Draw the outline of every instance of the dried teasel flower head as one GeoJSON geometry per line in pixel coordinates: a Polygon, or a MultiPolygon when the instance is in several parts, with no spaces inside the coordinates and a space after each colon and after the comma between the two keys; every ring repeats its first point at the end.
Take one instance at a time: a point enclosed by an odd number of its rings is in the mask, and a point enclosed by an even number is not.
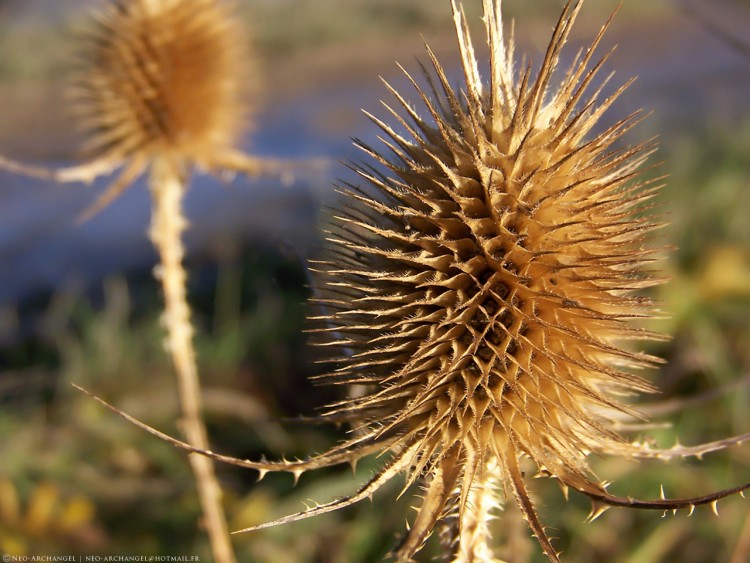
{"type": "Polygon", "coordinates": [[[102,6],[82,46],[82,59],[76,82],[75,105],[89,139],[88,151],[95,157],[125,159],[137,154],[153,155],[169,152],[209,169],[221,161],[223,153],[232,151],[245,132],[248,114],[246,85],[250,83],[247,73],[248,44],[243,31],[226,3],[213,0],[115,0],[102,6]]]}
{"type": "Polygon", "coordinates": [[[656,252],[646,242],[656,223],[647,206],[657,188],[634,177],[653,147],[616,148],[617,141],[638,121],[638,115],[630,116],[593,135],[591,130],[628,84],[605,98],[602,85],[588,91],[604,60],[589,65],[605,29],[553,86],[553,74],[581,2],[567,4],[538,71],[514,66],[513,43],[504,41],[499,2],[484,0],[490,60],[489,83],[483,83],[463,12],[453,3],[464,76],[463,90],[455,90],[430,50],[436,78],[428,72],[425,87],[412,80],[426,111],[419,113],[393,88],[399,109],[389,109],[401,132],[373,116],[386,135],[387,154],[361,143],[361,147],[388,172],[357,169],[368,188],[346,186],[342,193],[352,204],[340,212],[330,238],[339,258],[323,264],[330,327],[321,330],[351,351],[324,380],[337,384],[366,385],[369,391],[330,409],[329,414],[353,420],[362,433],[354,448],[390,448],[395,454],[387,473],[406,469],[410,482],[422,479],[426,487],[418,515],[396,556],[399,561],[409,561],[440,519],[456,512],[455,553],[486,552],[486,540],[462,537],[478,526],[476,508],[480,504],[490,510],[513,495],[549,558],[558,558],[537,517],[519,465],[527,457],[541,471],[580,491],[607,494],[593,479],[586,458],[591,452],[630,455],[632,449],[613,430],[613,420],[632,412],[619,397],[653,389],[632,371],[652,366],[657,359],[622,346],[624,340],[659,338],[628,321],[652,314],[652,302],[634,293],[657,283],[645,270],[656,252]],[[483,486],[494,479],[504,487],[483,486]]]}
{"type": "MultiPolygon", "coordinates": [[[[660,360],[625,346],[626,341],[662,338],[633,324],[654,312],[653,303],[637,292],[660,282],[647,270],[657,252],[648,239],[659,225],[649,204],[659,186],[636,177],[654,144],[623,148],[616,145],[639,120],[637,113],[595,132],[595,125],[629,84],[603,95],[605,84],[591,86],[608,57],[593,59],[608,24],[604,25],[590,47],[580,52],[568,69],[555,70],[582,1],[566,4],[538,71],[515,67],[513,41],[503,37],[500,0],[483,0],[489,54],[488,82],[482,80],[462,8],[452,0],[464,79],[461,90],[454,88],[429,47],[434,73],[426,72],[425,86],[412,79],[423,108],[421,112],[389,85],[398,105],[389,109],[397,128],[372,116],[385,134],[385,153],[359,143],[379,167],[354,167],[366,186],[343,186],[343,205],[331,229],[332,258],[319,265],[325,296],[320,303],[331,311],[320,318],[325,345],[346,348],[325,382],[362,387],[367,391],[330,408],[326,416],[352,421],[358,436],[327,455],[354,458],[375,451],[391,450],[392,460],[357,496],[327,506],[339,506],[372,492],[400,470],[408,474],[408,484],[420,481],[425,489],[417,515],[395,556],[397,561],[409,561],[442,518],[451,523],[455,561],[488,560],[490,517],[498,505],[514,497],[548,558],[558,560],[528,494],[520,464],[526,459],[542,473],[590,496],[598,506],[617,504],[654,508],[675,507],[667,501],[653,503],[615,498],[594,477],[586,459],[592,453],[638,457],[680,455],[653,451],[628,443],[615,430],[621,417],[635,415],[621,397],[653,390],[651,385],[633,373],[660,360]]],[[[289,519],[310,516],[327,508],[314,508],[289,519]]]]}
{"type": "Polygon", "coordinates": [[[247,530],[291,522],[336,510],[367,498],[401,472],[407,475],[406,487],[422,486],[417,514],[393,556],[397,562],[409,562],[442,520],[452,562],[492,561],[491,524],[499,505],[515,501],[549,560],[560,560],[528,494],[524,464],[592,498],[592,520],[610,505],[665,510],[713,503],[750,485],[693,498],[644,500],[614,496],[595,477],[587,461],[591,454],[664,459],[701,455],[749,439],[749,434],[689,448],[656,449],[626,440],[617,431],[624,417],[637,416],[625,398],[652,391],[652,386],[634,373],[660,361],[627,345],[629,341],[662,338],[636,324],[654,313],[653,303],[638,292],[660,282],[648,269],[659,253],[648,240],[659,224],[650,202],[659,187],[652,181],[639,179],[637,174],[654,147],[651,143],[621,149],[622,138],[639,120],[638,112],[597,130],[599,120],[628,85],[604,95],[605,84],[592,85],[609,55],[593,59],[608,24],[566,69],[558,69],[560,56],[583,1],[567,2],[538,70],[515,67],[513,40],[503,37],[500,0],[483,0],[489,55],[487,81],[482,80],[462,8],[451,0],[462,62],[463,86],[455,89],[432,51],[427,48],[434,72],[425,71],[425,84],[412,79],[422,110],[388,85],[398,104],[389,109],[396,127],[372,116],[384,133],[385,152],[359,143],[376,165],[352,167],[363,183],[341,187],[343,202],[329,231],[330,257],[316,264],[321,285],[322,326],[314,330],[328,348],[341,351],[323,382],[357,389],[351,397],[326,409],[322,420],[351,422],[354,437],[308,460],[273,462],[243,461],[200,450],[148,429],[182,448],[262,472],[286,471],[298,476],[305,471],[377,454],[389,456],[383,467],[354,494],[247,530]]]}
{"type": "MultiPolygon", "coordinates": [[[[290,178],[294,163],[254,157],[244,153],[238,146],[251,126],[252,100],[260,92],[253,71],[255,67],[249,40],[229,0],[103,0],[81,42],[79,66],[71,91],[78,124],[87,138],[86,159],[82,164],[55,170],[47,170],[22,164],[0,156],[0,167],[14,172],[65,182],[89,182],[122,168],[120,174],[94,204],[81,215],[80,220],[88,218],[110,203],[152,165],[167,162],[187,180],[194,169],[214,173],[270,174],[290,178]]],[[[311,161],[317,168],[324,163],[311,161]]]]}

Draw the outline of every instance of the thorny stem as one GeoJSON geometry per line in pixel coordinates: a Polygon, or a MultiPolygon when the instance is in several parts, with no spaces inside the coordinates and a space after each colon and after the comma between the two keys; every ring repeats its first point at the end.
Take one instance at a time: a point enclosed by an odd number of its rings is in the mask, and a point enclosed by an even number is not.
{"type": "MultiPolygon", "coordinates": [[[[186,273],[182,264],[184,253],[181,235],[187,224],[182,214],[181,205],[185,182],[179,163],[167,156],[154,158],[150,179],[153,206],[150,236],[160,256],[160,264],[155,270],[155,275],[161,282],[164,294],[165,306],[163,321],[167,334],[166,344],[174,362],[179,397],[182,410],[182,427],[188,442],[197,448],[208,449],[207,431],[203,422],[199,380],[193,343],[193,329],[190,319],[190,311],[186,296],[186,273]]],[[[236,561],[230,541],[225,516],[221,503],[221,493],[211,460],[202,456],[193,455],[189,457],[215,561],[219,563],[232,563],[236,561]]]]}
{"type": "Polygon", "coordinates": [[[492,553],[490,522],[494,519],[493,512],[499,509],[498,490],[501,476],[499,467],[496,461],[492,460],[480,468],[481,473],[476,476],[468,496],[468,501],[465,507],[459,507],[459,535],[451,563],[477,563],[497,561],[492,553]]]}

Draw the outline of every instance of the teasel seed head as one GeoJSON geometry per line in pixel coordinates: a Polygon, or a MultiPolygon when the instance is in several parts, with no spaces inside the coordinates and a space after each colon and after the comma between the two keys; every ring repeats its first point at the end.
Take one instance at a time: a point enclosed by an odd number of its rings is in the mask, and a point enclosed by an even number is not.
{"type": "MultiPolygon", "coordinates": [[[[419,113],[391,87],[399,105],[390,111],[403,133],[373,116],[386,135],[387,153],[359,144],[386,172],[363,168],[355,169],[367,187],[349,185],[342,190],[347,206],[338,215],[330,240],[342,259],[328,261],[322,269],[330,312],[323,320],[332,326],[321,330],[350,351],[324,379],[333,383],[368,386],[369,391],[327,411],[349,419],[363,431],[362,443],[381,443],[403,461],[411,480],[426,483],[422,506],[395,558],[408,562],[449,508],[458,512],[458,534],[485,544],[465,529],[478,527],[472,496],[491,466],[505,487],[492,490],[498,505],[506,492],[515,498],[549,558],[557,558],[526,490],[519,463],[527,457],[541,470],[578,489],[598,489],[586,460],[590,453],[624,453],[623,441],[612,429],[612,420],[623,413],[632,414],[619,396],[653,389],[631,371],[652,366],[657,359],[621,346],[624,340],[658,338],[628,321],[652,314],[652,303],[634,292],[657,283],[645,270],[656,252],[646,242],[656,224],[647,206],[656,189],[634,177],[653,147],[646,145],[623,149],[614,146],[639,118],[634,114],[593,135],[595,124],[626,86],[605,98],[602,87],[587,91],[604,60],[589,68],[602,34],[562,74],[562,82],[553,88],[553,74],[581,2],[566,6],[535,78],[530,67],[515,69],[512,42],[504,41],[499,2],[484,1],[490,57],[489,85],[482,81],[462,9],[453,4],[464,75],[464,90],[455,90],[434,55],[428,50],[434,69],[424,87],[412,79],[426,112],[419,113]]],[[[455,561],[471,561],[472,548],[458,542],[455,561]]]]}
{"type": "Polygon", "coordinates": [[[416,107],[389,85],[396,106],[387,106],[395,125],[371,116],[383,132],[384,152],[359,142],[373,165],[351,166],[361,181],[340,186],[342,201],[328,230],[329,256],[316,264],[319,286],[320,327],[313,329],[323,347],[334,351],[333,368],[319,380],[351,390],[348,398],[329,406],[320,419],[352,424],[352,437],[327,451],[304,460],[274,462],[239,460],[193,447],[124,417],[181,448],[261,472],[286,471],[297,477],[305,471],[375,455],[389,456],[379,471],[354,494],[247,530],[288,523],[339,509],[370,497],[399,473],[407,474],[405,489],[421,486],[419,510],[393,557],[400,563],[410,562],[441,520],[445,523],[443,536],[453,563],[491,561],[491,524],[503,502],[515,502],[549,560],[560,561],[526,487],[528,466],[592,499],[592,520],[610,506],[663,510],[690,509],[745,490],[746,485],[694,498],[643,500],[610,494],[593,473],[588,460],[590,454],[667,459],[702,455],[750,439],[748,434],[698,446],[660,449],[628,441],[617,432],[622,419],[639,416],[627,403],[628,397],[654,389],[635,372],[653,367],[661,360],[632,348],[631,341],[663,338],[637,325],[655,313],[654,303],[640,292],[661,281],[649,270],[661,251],[650,239],[659,222],[651,201],[659,189],[657,181],[639,179],[639,171],[655,148],[652,142],[622,148],[623,137],[641,119],[638,112],[604,127],[600,119],[627,87],[628,83],[605,95],[606,80],[593,85],[608,56],[593,59],[609,23],[605,24],[589,47],[580,51],[567,70],[558,68],[562,51],[583,1],[570,0],[564,8],[538,70],[516,67],[513,39],[504,38],[500,0],[483,0],[489,59],[487,81],[483,81],[462,8],[451,0],[463,70],[463,86],[455,88],[430,48],[426,48],[433,68],[421,83],[409,76],[421,104],[416,107]]]}
{"type": "Polygon", "coordinates": [[[659,187],[654,180],[640,180],[637,174],[655,148],[652,142],[621,148],[622,138],[640,119],[639,112],[603,127],[599,120],[630,83],[605,96],[606,81],[592,85],[608,54],[596,62],[593,57],[609,22],[605,24],[589,48],[581,51],[568,69],[558,69],[561,52],[583,2],[567,3],[537,73],[515,66],[513,40],[503,38],[500,0],[483,0],[489,54],[488,82],[483,82],[462,8],[452,0],[464,78],[461,90],[454,88],[432,51],[427,48],[434,72],[426,72],[424,85],[408,76],[420,98],[421,112],[388,85],[398,104],[388,108],[396,126],[371,116],[384,133],[385,152],[359,143],[376,165],[352,167],[363,183],[342,186],[343,203],[330,230],[331,258],[319,265],[324,296],[319,303],[329,311],[319,318],[324,345],[345,350],[322,381],[367,389],[329,408],[327,416],[352,422],[358,436],[345,446],[352,455],[378,447],[393,452],[392,462],[374,482],[399,469],[424,487],[421,507],[394,558],[409,562],[441,518],[457,517],[452,561],[486,561],[493,508],[514,498],[548,558],[558,559],[527,491],[521,465],[527,459],[542,473],[603,503],[617,503],[594,477],[587,460],[590,454],[642,455],[615,431],[618,419],[637,415],[622,398],[654,390],[634,373],[661,361],[627,345],[629,341],[663,338],[636,323],[655,314],[654,304],[639,292],[661,281],[648,269],[661,251],[650,242],[652,232],[660,226],[651,202],[659,187]]]}
{"type": "Polygon", "coordinates": [[[130,158],[137,154],[151,156],[168,152],[210,169],[218,155],[235,147],[246,131],[248,123],[247,86],[251,81],[248,75],[248,42],[243,30],[231,12],[228,4],[214,0],[114,0],[101,7],[81,47],[82,59],[75,84],[75,108],[89,140],[88,151],[94,157],[130,158]]]}
{"type": "Polygon", "coordinates": [[[78,69],[70,89],[76,122],[86,139],[83,163],[67,167],[51,169],[22,163],[0,154],[0,168],[16,173],[64,183],[90,182],[119,170],[118,175],[99,198],[79,216],[79,222],[87,220],[119,196],[157,160],[169,159],[187,182],[193,171],[206,172],[226,178],[238,174],[278,177],[286,185],[294,181],[296,171],[318,172],[328,166],[327,158],[296,161],[253,156],[243,151],[240,145],[251,130],[261,91],[256,62],[251,44],[231,0],[101,0],[79,45],[78,69]]]}
{"type": "Polygon", "coordinates": [[[63,183],[82,181],[88,183],[119,170],[119,174],[95,203],[78,218],[82,221],[88,219],[110,203],[158,160],[169,160],[187,182],[194,170],[225,176],[235,174],[279,176],[286,184],[293,179],[293,170],[301,165],[311,171],[327,165],[321,159],[298,163],[251,156],[238,147],[252,127],[252,119],[260,93],[253,50],[231,0],[103,0],[96,10],[79,46],[78,69],[70,89],[76,122],[87,140],[83,151],[85,158],[81,164],[52,170],[25,164],[0,156],[0,167],[12,172],[54,180],[63,183]]]}

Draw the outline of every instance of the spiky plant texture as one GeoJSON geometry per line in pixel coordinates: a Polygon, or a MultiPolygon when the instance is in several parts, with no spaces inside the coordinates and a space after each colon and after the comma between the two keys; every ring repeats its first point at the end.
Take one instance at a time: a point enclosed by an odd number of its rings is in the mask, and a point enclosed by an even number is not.
{"type": "Polygon", "coordinates": [[[71,88],[71,104],[79,126],[87,141],[83,151],[85,160],[79,165],[52,170],[27,165],[0,156],[0,166],[10,171],[66,182],[89,182],[119,170],[119,174],[95,203],[80,218],[87,219],[110,203],[144,173],[155,159],[169,158],[186,181],[194,170],[211,173],[282,174],[289,170],[289,163],[253,157],[241,151],[238,146],[250,129],[255,108],[248,100],[260,90],[249,40],[233,11],[233,1],[219,0],[103,0],[92,12],[93,19],[80,40],[78,66],[71,88]]]}
{"type": "MultiPolygon", "coordinates": [[[[245,39],[228,6],[217,0],[113,0],[102,7],[88,36],[76,90],[80,121],[89,137],[88,151],[94,159],[85,165],[57,173],[60,180],[89,179],[123,165],[123,172],[85,215],[93,214],[123,191],[148,168],[153,205],[150,236],[160,256],[160,265],[155,272],[163,287],[165,303],[163,319],[167,334],[167,347],[175,364],[182,416],[182,427],[190,444],[205,448],[208,443],[203,421],[198,371],[193,342],[193,330],[186,294],[186,273],[183,267],[182,233],[186,225],[181,206],[192,168],[214,171],[226,168],[256,173],[260,162],[242,154],[234,148],[243,133],[247,115],[243,87],[243,50],[245,39]]],[[[235,561],[221,502],[221,493],[210,460],[190,459],[215,561],[226,563],[235,561]]]]}
{"type": "Polygon", "coordinates": [[[108,0],[100,9],[81,46],[81,61],[72,92],[73,105],[88,141],[84,151],[93,159],[90,163],[58,172],[61,181],[89,180],[123,165],[122,173],[87,214],[91,214],[107,204],[145,171],[154,158],[169,158],[184,176],[194,168],[210,172],[232,171],[256,174],[276,165],[243,154],[236,148],[249,128],[252,107],[248,105],[249,84],[255,84],[247,38],[227,3],[216,0],[108,0]]]}
{"type": "Polygon", "coordinates": [[[332,406],[325,415],[352,421],[358,434],[340,450],[353,458],[373,448],[392,450],[393,458],[371,486],[377,486],[399,470],[408,472],[408,485],[420,480],[424,488],[420,509],[395,558],[409,561],[442,517],[456,517],[452,561],[489,561],[489,521],[496,506],[514,497],[547,557],[558,560],[528,493],[520,463],[528,458],[538,471],[603,503],[637,504],[612,497],[594,477],[587,461],[589,454],[645,455],[613,430],[621,417],[637,415],[621,398],[654,389],[633,371],[654,366],[658,359],[624,346],[625,341],[662,338],[631,323],[654,313],[653,303],[636,292],[660,282],[647,271],[657,251],[649,245],[649,235],[659,225],[648,204],[659,187],[635,177],[654,145],[617,148],[616,142],[640,119],[635,113],[594,134],[595,125],[628,84],[603,97],[605,81],[591,91],[591,84],[608,56],[592,65],[592,57],[608,25],[553,83],[560,54],[583,2],[570,2],[564,9],[538,71],[515,67],[513,41],[504,40],[500,0],[483,0],[489,54],[489,84],[483,83],[462,8],[452,1],[463,71],[463,89],[455,89],[429,48],[434,74],[426,73],[426,86],[411,79],[425,110],[418,112],[392,87],[399,109],[389,109],[399,128],[372,117],[385,134],[386,152],[359,144],[386,172],[356,168],[367,187],[348,185],[341,191],[346,202],[330,232],[335,258],[320,264],[330,313],[321,318],[328,344],[348,350],[323,380],[334,384],[363,385],[369,391],[332,406]]]}
{"type": "MultiPolygon", "coordinates": [[[[713,503],[750,485],[695,498],[644,501],[611,495],[593,473],[587,460],[592,454],[666,459],[701,455],[748,439],[746,435],[690,448],[655,449],[625,440],[616,430],[623,417],[638,416],[625,400],[654,388],[633,372],[652,367],[660,360],[626,346],[628,341],[662,338],[633,323],[654,314],[653,302],[637,292],[660,282],[648,270],[657,253],[648,240],[659,222],[649,204],[659,187],[636,176],[654,146],[650,143],[622,149],[617,145],[639,119],[638,113],[596,130],[599,120],[628,84],[605,96],[603,83],[592,85],[608,55],[595,62],[594,55],[608,24],[566,69],[555,69],[583,1],[566,4],[539,68],[515,66],[513,40],[504,38],[500,0],[483,0],[489,55],[488,82],[483,82],[461,6],[451,0],[463,69],[463,86],[455,88],[428,46],[433,72],[425,71],[425,85],[411,79],[423,109],[418,110],[389,85],[398,105],[389,109],[396,126],[372,117],[384,132],[385,152],[358,143],[375,164],[355,168],[363,184],[342,186],[343,202],[329,231],[331,257],[317,264],[321,281],[322,327],[315,330],[325,346],[342,352],[322,381],[361,391],[327,409],[321,419],[351,423],[354,437],[324,453],[302,461],[264,462],[242,461],[206,451],[201,454],[261,471],[286,471],[294,474],[375,454],[388,456],[382,468],[353,495],[251,529],[296,521],[345,507],[368,497],[400,473],[407,474],[406,487],[421,486],[419,510],[393,557],[399,562],[410,562],[441,520],[453,563],[492,561],[491,521],[502,503],[515,501],[549,560],[559,560],[527,489],[524,463],[593,499],[592,520],[610,505],[664,510],[713,503]]],[[[158,436],[191,451],[200,451],[150,428],[158,436]]]]}
{"type": "MultiPolygon", "coordinates": [[[[184,251],[181,238],[187,223],[182,212],[182,200],[194,169],[210,172],[279,173],[286,166],[280,163],[254,158],[236,148],[246,131],[250,109],[246,104],[249,82],[247,40],[228,2],[217,0],[106,0],[99,8],[81,46],[82,56],[74,88],[74,105],[88,142],[85,151],[89,160],[80,165],[51,171],[23,165],[0,157],[0,166],[17,172],[50,178],[61,182],[90,181],[120,169],[119,175],[81,218],[88,218],[113,200],[143,174],[148,173],[153,203],[150,236],[161,258],[155,273],[164,289],[165,309],[163,319],[167,334],[167,346],[175,364],[182,415],[182,427],[190,444],[203,449],[208,445],[201,411],[200,388],[193,341],[193,330],[186,294],[186,273],[182,265],[184,251]]],[[[210,460],[194,456],[191,462],[215,560],[224,563],[235,561],[221,504],[221,493],[210,460]]]]}

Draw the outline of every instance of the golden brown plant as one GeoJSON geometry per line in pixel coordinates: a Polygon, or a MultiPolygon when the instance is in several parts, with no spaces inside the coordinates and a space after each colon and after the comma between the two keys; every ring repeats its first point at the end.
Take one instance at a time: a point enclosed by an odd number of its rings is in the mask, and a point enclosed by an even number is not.
{"type": "MultiPolygon", "coordinates": [[[[108,203],[149,167],[153,208],[150,236],[160,255],[160,265],[156,272],[164,290],[165,308],[163,319],[167,333],[167,347],[174,361],[183,416],[182,425],[188,441],[201,448],[208,445],[201,409],[200,386],[193,342],[193,330],[186,294],[186,274],[182,265],[184,251],[180,237],[187,224],[182,213],[181,204],[192,168],[213,171],[225,169],[256,173],[260,171],[259,162],[235,150],[247,118],[244,94],[244,35],[226,5],[214,0],[114,0],[103,7],[88,37],[86,55],[77,82],[77,106],[90,140],[88,150],[94,157],[89,164],[57,173],[60,181],[88,180],[122,165],[124,170],[86,215],[90,215],[108,203]]],[[[221,504],[221,493],[210,461],[190,458],[215,560],[228,563],[235,561],[221,504]]]]}
{"type": "MultiPolygon", "coordinates": [[[[0,158],[0,166],[10,170],[65,182],[90,181],[121,168],[119,175],[102,195],[82,216],[83,220],[103,208],[147,171],[154,205],[150,236],[160,255],[160,265],[155,272],[164,289],[165,309],[163,319],[167,333],[167,346],[175,364],[183,416],[183,429],[189,442],[200,449],[208,446],[201,410],[200,388],[193,344],[193,330],[186,296],[181,235],[187,224],[180,207],[193,169],[209,172],[282,173],[289,165],[248,156],[236,148],[247,128],[250,108],[246,104],[248,84],[255,81],[245,72],[248,68],[247,40],[228,3],[220,0],[107,0],[98,11],[82,46],[83,58],[76,78],[74,107],[79,111],[79,120],[89,140],[86,150],[89,160],[81,165],[49,171],[0,158]]],[[[210,460],[193,456],[191,461],[215,559],[227,563],[235,560],[229,539],[218,486],[210,460]]]]}
{"type": "Polygon", "coordinates": [[[623,135],[639,121],[638,112],[593,133],[601,117],[628,85],[605,97],[604,84],[591,86],[608,57],[593,58],[609,23],[605,24],[589,48],[580,51],[568,69],[554,72],[583,0],[569,2],[564,9],[538,71],[516,67],[513,40],[504,38],[499,0],[483,0],[489,55],[489,82],[483,82],[462,9],[452,0],[463,71],[463,88],[455,89],[431,49],[427,51],[435,73],[425,72],[425,85],[411,78],[423,108],[421,113],[389,85],[399,105],[390,110],[397,127],[372,117],[386,135],[384,153],[359,142],[377,166],[354,168],[364,184],[342,186],[343,203],[329,231],[330,257],[318,263],[322,295],[317,302],[328,312],[317,318],[322,345],[340,352],[322,382],[365,390],[327,408],[321,420],[351,423],[354,437],[323,453],[303,461],[263,462],[242,461],[193,448],[156,431],[148,430],[183,448],[260,471],[285,471],[295,474],[376,454],[387,457],[383,467],[354,494],[247,530],[287,523],[336,510],[367,498],[400,473],[407,474],[406,488],[421,486],[419,511],[394,555],[397,562],[409,562],[441,521],[453,563],[492,561],[491,523],[500,504],[515,501],[548,559],[559,560],[527,489],[525,464],[592,499],[591,520],[610,506],[669,510],[713,503],[750,485],[693,498],[644,501],[611,495],[591,470],[588,459],[592,454],[665,459],[701,455],[748,439],[748,434],[695,447],[663,450],[628,441],[616,431],[623,419],[640,416],[626,401],[635,394],[652,392],[654,387],[633,372],[653,367],[660,360],[627,346],[630,341],[663,338],[636,325],[656,312],[652,301],[638,292],[660,282],[648,269],[660,250],[652,247],[650,237],[659,224],[650,203],[659,186],[637,176],[655,146],[651,143],[619,149],[623,135]]]}
{"type": "Polygon", "coordinates": [[[82,220],[90,217],[118,196],[146,171],[155,158],[168,159],[186,181],[194,169],[211,173],[281,174],[288,170],[290,164],[249,156],[237,148],[249,128],[254,107],[248,104],[249,95],[256,94],[258,89],[249,41],[231,8],[231,3],[218,0],[106,0],[96,13],[80,44],[80,58],[72,89],[72,107],[79,117],[78,122],[88,140],[84,150],[87,160],[80,165],[54,170],[46,170],[0,157],[0,168],[64,182],[89,182],[120,169],[120,173],[96,203],[81,216],[82,220]]]}
{"type": "Polygon", "coordinates": [[[75,108],[88,139],[86,151],[93,159],[88,164],[60,171],[57,176],[60,181],[90,180],[123,165],[122,173],[86,215],[90,215],[108,203],[130,184],[156,159],[169,160],[178,173],[186,177],[193,168],[213,173],[225,171],[255,174],[265,171],[279,171],[278,164],[246,156],[236,148],[248,128],[251,108],[247,104],[249,85],[257,80],[248,72],[251,68],[247,38],[226,3],[215,0],[194,0],[190,2],[175,0],[111,0],[102,7],[82,46],[83,55],[73,92],[75,108]]]}

